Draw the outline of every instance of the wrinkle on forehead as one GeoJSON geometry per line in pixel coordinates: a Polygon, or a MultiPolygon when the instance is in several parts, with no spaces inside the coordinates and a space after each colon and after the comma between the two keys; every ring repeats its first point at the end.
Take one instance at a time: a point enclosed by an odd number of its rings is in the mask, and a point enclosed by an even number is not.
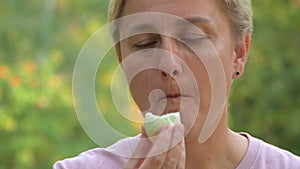
{"type": "Polygon", "coordinates": [[[135,13],[146,12],[159,12],[166,13],[178,16],[184,18],[190,17],[191,15],[195,15],[195,10],[199,16],[208,17],[208,16],[213,17],[215,16],[220,6],[214,1],[216,0],[212,0],[208,2],[205,0],[190,0],[186,1],[180,0],[157,0],[153,1],[149,0],[126,0],[122,14],[122,16],[123,16],[135,13]]]}
{"type": "MultiPolygon", "coordinates": [[[[222,32],[226,31],[225,27],[229,27],[229,25],[224,25],[227,20],[229,24],[228,19],[222,11],[221,6],[214,0],[207,1],[205,0],[190,0],[186,1],[180,0],[157,0],[153,1],[149,0],[127,0],[125,4],[123,9],[122,16],[138,13],[151,12],[156,12],[165,13],[177,16],[181,18],[189,18],[197,16],[209,19],[211,21],[209,28],[215,32],[222,32]]],[[[160,18],[149,18],[152,19],[157,19],[158,22],[160,18]]]]}
{"type": "MultiPolygon", "coordinates": [[[[177,2],[175,1],[174,3],[174,0],[166,0],[163,2],[158,3],[156,2],[155,6],[153,5],[149,8],[150,11],[157,11],[157,9],[166,8],[168,8],[169,11],[175,11],[178,10],[178,6],[179,6],[181,5],[177,2]]],[[[154,4],[155,1],[151,1],[152,3],[153,4],[154,4]]],[[[173,13],[175,12],[171,12],[173,13]]]]}
{"type": "Polygon", "coordinates": [[[130,15],[123,17],[120,22],[125,23],[120,25],[120,36],[121,40],[129,37],[133,35],[150,33],[153,34],[159,34],[173,37],[183,32],[181,31],[187,31],[199,34],[204,34],[203,27],[199,27],[196,25],[203,24],[211,24],[209,19],[202,17],[196,16],[184,19],[173,15],[163,13],[151,12],[144,12],[146,13],[141,13],[130,15]]]}

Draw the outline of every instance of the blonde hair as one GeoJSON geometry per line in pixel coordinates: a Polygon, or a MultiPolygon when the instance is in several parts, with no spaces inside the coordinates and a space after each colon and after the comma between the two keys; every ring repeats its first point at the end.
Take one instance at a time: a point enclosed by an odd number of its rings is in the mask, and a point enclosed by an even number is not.
{"type": "Polygon", "coordinates": [[[232,32],[235,37],[239,40],[245,35],[249,33],[252,33],[253,29],[253,19],[252,21],[253,15],[251,3],[251,0],[217,0],[222,4],[222,8],[227,15],[230,21],[231,27],[232,32]]]}
{"type": "MultiPolygon", "coordinates": [[[[252,18],[253,16],[252,11],[251,0],[218,0],[219,3],[223,5],[220,6],[227,15],[230,21],[232,33],[233,33],[233,36],[239,40],[245,35],[252,32],[253,30],[253,23],[252,18]]],[[[121,13],[125,3],[125,0],[110,0],[110,2],[108,12],[108,21],[110,22],[119,18],[120,18],[121,13]]],[[[112,31],[113,37],[117,37],[116,33],[118,32],[112,31]]]]}

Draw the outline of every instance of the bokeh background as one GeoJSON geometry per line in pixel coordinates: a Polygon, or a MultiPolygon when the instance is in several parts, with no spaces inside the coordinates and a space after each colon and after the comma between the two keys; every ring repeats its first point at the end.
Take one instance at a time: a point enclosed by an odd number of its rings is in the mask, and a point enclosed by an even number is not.
{"type": "MultiPolygon", "coordinates": [[[[75,62],[78,55],[86,40],[99,28],[105,24],[108,0],[71,0],[1,0],[0,5],[0,158],[0,169],[51,168],[55,161],[68,157],[75,156],[81,152],[98,146],[90,140],[81,127],[77,119],[72,100],[72,75],[75,62]]],[[[300,14],[300,0],[253,0],[254,14],[254,30],[251,49],[245,75],[234,82],[230,98],[230,127],[236,131],[245,131],[268,142],[300,155],[300,14]]],[[[97,90],[99,106],[106,112],[106,118],[116,129],[129,135],[133,135],[139,132],[139,125],[126,123],[110,105],[111,101],[109,90],[97,90]]],[[[108,59],[106,63],[107,71],[97,73],[96,86],[109,87],[112,72],[117,64],[115,59],[108,59]]]]}

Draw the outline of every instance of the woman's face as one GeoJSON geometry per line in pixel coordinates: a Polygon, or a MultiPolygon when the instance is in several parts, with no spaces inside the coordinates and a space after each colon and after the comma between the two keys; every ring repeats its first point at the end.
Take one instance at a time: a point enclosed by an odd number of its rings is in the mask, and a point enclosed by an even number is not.
{"type": "MultiPolygon", "coordinates": [[[[211,85],[209,72],[201,57],[210,57],[217,56],[220,61],[219,67],[213,67],[213,69],[222,69],[224,78],[222,82],[222,78],[216,83],[224,83],[224,89],[227,95],[229,91],[232,79],[238,69],[236,43],[233,38],[228,19],[215,1],[195,0],[184,1],[180,0],[158,0],[154,1],[144,0],[127,0],[122,12],[122,16],[126,16],[132,14],[147,12],[157,12],[171,14],[188,20],[201,31],[197,33],[191,31],[180,22],[162,21],[161,20],[156,23],[151,23],[151,27],[141,25],[139,29],[154,29],[163,31],[161,27],[169,29],[165,32],[174,32],[174,36],[183,37],[181,41],[187,41],[186,44],[171,36],[164,35],[157,33],[142,33],[122,40],[117,50],[120,60],[124,61],[128,57],[132,55],[138,55],[144,51],[148,51],[148,56],[135,57],[136,62],[132,61],[127,61],[125,67],[134,69],[142,63],[136,60],[140,59],[147,63],[152,62],[158,65],[154,68],[142,70],[133,77],[129,82],[130,90],[133,97],[142,112],[150,111],[156,114],[163,114],[180,111],[182,123],[186,126],[191,126],[196,119],[200,128],[203,123],[211,105],[211,93],[213,89],[211,85]],[[191,48],[195,48],[194,52],[191,48]]],[[[134,24],[128,24],[121,23],[127,26],[125,32],[134,24]]],[[[124,70],[126,75],[131,71],[124,70]]],[[[145,18],[145,23],[150,19],[145,18]]]]}

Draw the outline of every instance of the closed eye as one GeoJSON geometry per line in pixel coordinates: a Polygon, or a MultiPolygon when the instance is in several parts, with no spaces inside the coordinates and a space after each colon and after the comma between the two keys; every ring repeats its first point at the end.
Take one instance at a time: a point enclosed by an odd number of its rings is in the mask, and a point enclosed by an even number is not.
{"type": "Polygon", "coordinates": [[[206,37],[200,37],[196,38],[185,38],[181,39],[183,42],[188,43],[194,43],[203,41],[204,40],[208,38],[206,37]]]}
{"type": "Polygon", "coordinates": [[[197,43],[201,42],[206,39],[208,39],[208,37],[204,35],[200,34],[192,34],[188,35],[185,35],[180,38],[180,40],[184,42],[185,43],[189,43],[187,44],[192,43],[197,43]]]}
{"type": "Polygon", "coordinates": [[[155,41],[151,40],[152,41],[145,40],[147,41],[143,41],[134,45],[134,47],[138,48],[139,49],[155,48],[157,46],[158,42],[159,41],[153,40],[155,41]]]}

